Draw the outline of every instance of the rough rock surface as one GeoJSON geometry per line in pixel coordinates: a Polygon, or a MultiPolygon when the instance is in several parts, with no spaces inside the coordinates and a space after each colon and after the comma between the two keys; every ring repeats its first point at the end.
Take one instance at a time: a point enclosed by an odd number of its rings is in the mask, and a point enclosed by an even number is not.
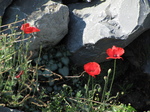
{"type": "Polygon", "coordinates": [[[105,54],[106,49],[112,47],[112,45],[115,45],[120,47],[124,47],[128,45],[130,43],[137,37],[146,30],[150,28],[150,10],[149,1],[147,0],[107,0],[103,2],[99,1],[100,0],[96,0],[91,3],[81,3],[68,5],[71,12],[70,15],[70,20],[69,33],[67,37],[67,46],[69,50],[73,53],[72,59],[74,63],[80,66],[90,61],[92,61],[101,62],[106,61],[106,52],[105,54]]]}
{"type": "Polygon", "coordinates": [[[28,22],[32,25],[36,25],[41,31],[36,34],[35,37],[36,37],[31,45],[31,50],[37,49],[41,44],[43,48],[44,47],[50,47],[56,45],[68,32],[69,15],[69,11],[67,7],[63,5],[55,3],[48,2],[48,3],[42,6],[41,10],[33,12],[28,18],[27,21],[28,22]]]}
{"type": "Polygon", "coordinates": [[[4,13],[6,8],[11,4],[12,0],[0,0],[0,16],[3,16],[4,13]]]}
{"type": "Polygon", "coordinates": [[[33,51],[35,56],[38,52],[41,45],[44,49],[45,47],[49,48],[57,44],[68,32],[69,15],[69,11],[68,7],[59,3],[54,2],[47,0],[26,0],[24,1],[20,0],[16,0],[7,10],[4,16],[4,18],[8,18],[4,21],[3,20],[3,24],[11,23],[11,22],[15,21],[15,18],[17,14],[18,16],[18,20],[20,20],[26,18],[28,19],[26,21],[32,25],[30,26],[35,26],[41,30],[42,31],[33,34],[33,38],[31,38],[32,43],[30,45],[30,49],[28,49],[33,51]]]}

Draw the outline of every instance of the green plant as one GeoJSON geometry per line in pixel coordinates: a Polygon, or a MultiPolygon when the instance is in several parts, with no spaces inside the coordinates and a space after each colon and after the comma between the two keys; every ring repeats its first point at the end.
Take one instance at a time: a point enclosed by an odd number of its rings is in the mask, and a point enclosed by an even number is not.
{"type": "Polygon", "coordinates": [[[0,31],[1,35],[0,36],[0,65],[1,63],[0,72],[0,92],[1,90],[0,97],[0,106],[5,106],[9,107],[22,109],[26,110],[27,107],[32,104],[34,106],[40,107],[39,105],[45,106],[46,104],[40,99],[42,99],[47,95],[43,92],[42,94],[40,91],[45,89],[38,90],[39,88],[36,75],[37,77],[36,68],[34,71],[34,68],[31,63],[32,60],[29,59],[30,57],[28,49],[29,42],[23,42],[26,40],[30,38],[30,37],[25,39],[24,35],[25,34],[21,32],[17,32],[18,25],[17,27],[16,24],[21,22],[25,20],[21,20],[13,23],[1,26],[1,29],[4,28],[3,30],[0,31]],[[4,27],[8,27],[6,28],[5,29],[4,27]]]}
{"type": "MultiPolygon", "coordinates": [[[[29,54],[29,42],[24,42],[32,37],[25,38],[24,31],[26,34],[31,27],[23,28],[24,32],[17,31],[18,26],[15,24],[25,21],[21,20],[13,23],[1,26],[0,37],[0,65],[1,63],[0,70],[0,106],[5,106],[18,109],[29,112],[40,112],[38,111],[47,112],[103,112],[107,111],[116,112],[125,112],[127,111],[132,112],[136,110],[129,105],[119,104],[113,100],[119,95],[111,96],[111,91],[113,84],[115,76],[116,63],[116,59],[122,57],[116,57],[119,55],[114,55],[110,58],[115,57],[114,68],[112,78],[110,77],[111,73],[111,69],[109,69],[107,74],[104,78],[104,87],[101,87],[101,85],[95,81],[97,77],[94,75],[99,75],[101,71],[99,64],[94,62],[90,63],[85,66],[85,70],[78,76],[65,76],[65,72],[63,77],[61,74],[55,73],[49,69],[53,69],[58,73],[62,65],[58,62],[62,62],[64,66],[69,67],[69,60],[67,56],[71,55],[67,51],[66,53],[57,51],[63,47],[57,48],[53,48],[51,51],[56,53],[56,55],[50,58],[55,60],[57,67],[54,66],[54,63],[49,63],[50,68],[44,68],[43,65],[39,65],[38,63],[41,57],[41,51],[39,54],[36,65],[33,65],[30,59],[31,54],[29,54]],[[61,89],[57,90],[57,86],[56,89],[50,92],[48,90],[52,84],[59,85],[61,89]],[[48,71],[46,75],[42,75],[43,77],[39,76],[39,71],[48,71]],[[85,71],[88,73],[89,77],[85,75],[85,71]],[[40,80],[43,78],[45,80],[40,80]],[[4,27],[8,27],[4,29],[4,27]]],[[[30,33],[34,32],[33,28],[32,31],[30,33]]],[[[73,70],[72,73],[76,73],[73,70]]],[[[65,51],[67,49],[63,49],[65,51]]]]}

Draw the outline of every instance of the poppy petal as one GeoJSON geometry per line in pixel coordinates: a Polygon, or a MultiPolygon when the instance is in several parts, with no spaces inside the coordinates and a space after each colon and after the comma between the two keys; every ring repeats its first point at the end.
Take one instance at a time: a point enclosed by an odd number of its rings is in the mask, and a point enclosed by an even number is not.
{"type": "Polygon", "coordinates": [[[27,27],[24,31],[24,33],[28,34],[31,33],[40,31],[38,28],[34,27],[27,27]]]}
{"type": "Polygon", "coordinates": [[[20,77],[24,72],[25,71],[20,71],[18,75],[14,77],[19,78],[20,78],[20,77]]]}
{"type": "Polygon", "coordinates": [[[115,51],[115,54],[118,54],[120,56],[124,54],[125,52],[123,48],[118,47],[115,51]]]}
{"type": "Polygon", "coordinates": [[[98,63],[94,62],[90,62],[84,65],[84,69],[87,73],[95,78],[95,75],[99,75],[101,71],[100,65],[98,63]]]}
{"type": "Polygon", "coordinates": [[[106,52],[109,57],[105,58],[108,59],[123,59],[121,56],[125,53],[124,49],[120,47],[113,46],[112,48],[108,48],[106,51],[106,52]]]}
{"type": "Polygon", "coordinates": [[[39,32],[41,30],[37,28],[35,28],[37,27],[32,27],[32,32],[39,32]]]}
{"type": "Polygon", "coordinates": [[[28,23],[26,23],[22,25],[20,29],[24,31],[24,33],[29,34],[29,33],[38,32],[41,30],[35,27],[30,27],[30,24],[28,23]]]}
{"type": "Polygon", "coordinates": [[[24,31],[27,27],[30,27],[30,24],[28,23],[26,23],[22,25],[20,29],[24,31]]]}
{"type": "Polygon", "coordinates": [[[109,57],[113,57],[113,53],[114,54],[112,49],[110,47],[109,50],[108,48],[106,52],[109,57]]]}

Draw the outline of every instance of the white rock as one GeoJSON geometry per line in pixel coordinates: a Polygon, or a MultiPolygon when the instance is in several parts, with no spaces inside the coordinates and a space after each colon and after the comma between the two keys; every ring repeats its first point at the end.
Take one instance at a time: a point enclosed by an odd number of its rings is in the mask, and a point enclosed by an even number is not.
{"type": "Polygon", "coordinates": [[[95,61],[99,63],[105,61],[106,61],[106,50],[114,45],[118,46],[119,47],[125,47],[129,44],[142,33],[146,30],[150,28],[150,7],[148,2],[150,2],[150,1],[146,0],[107,0],[103,2],[99,0],[95,0],[91,3],[86,3],[70,4],[69,6],[70,12],[71,10],[70,16],[70,20],[69,33],[67,36],[67,47],[73,55],[71,57],[72,61],[77,65],[82,66],[86,63],[91,61],[95,61]]]}

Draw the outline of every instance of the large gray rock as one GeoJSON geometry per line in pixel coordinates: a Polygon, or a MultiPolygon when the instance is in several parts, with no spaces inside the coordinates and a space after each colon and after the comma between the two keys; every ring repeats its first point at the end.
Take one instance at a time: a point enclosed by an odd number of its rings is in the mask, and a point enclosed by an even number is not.
{"type": "Polygon", "coordinates": [[[41,8],[43,4],[47,3],[49,0],[23,0],[25,1],[19,0],[14,0],[12,4],[6,9],[3,19],[3,24],[7,24],[15,21],[16,19],[16,15],[18,16],[18,20],[20,20],[28,17],[32,12],[40,10],[40,8],[41,8]]]}
{"type": "Polygon", "coordinates": [[[106,50],[114,45],[121,47],[125,47],[126,46],[130,43],[143,32],[148,29],[150,28],[150,10],[149,1],[147,0],[107,0],[104,2],[102,2],[98,0],[94,0],[94,2],[90,3],[73,4],[69,5],[69,8],[71,12],[70,16],[70,20],[69,33],[67,37],[67,46],[69,50],[73,53],[72,60],[75,64],[81,66],[86,63],[92,61],[101,62],[106,61],[106,56],[107,56],[105,52],[106,50]]]}
{"type": "Polygon", "coordinates": [[[34,25],[38,27],[41,31],[34,35],[34,39],[30,46],[31,46],[30,50],[35,51],[35,50],[40,48],[40,45],[42,45],[42,47],[47,48],[45,47],[49,48],[55,45],[61,41],[64,36],[68,33],[69,13],[69,10],[67,6],[53,2],[49,1],[46,5],[45,3],[40,10],[34,12],[28,17],[27,22],[34,26],[34,25]]]}
{"type": "Polygon", "coordinates": [[[0,16],[3,16],[4,13],[6,8],[12,3],[12,0],[0,0],[0,16]]]}
{"type": "MultiPolygon", "coordinates": [[[[33,57],[37,56],[40,46],[42,45],[43,48],[50,48],[60,42],[63,37],[68,33],[69,14],[69,10],[68,7],[59,3],[54,2],[47,0],[26,0],[24,1],[20,0],[16,0],[13,4],[13,5],[8,8],[4,17],[5,18],[7,18],[6,20],[4,19],[3,24],[7,24],[12,22],[15,21],[15,18],[17,14],[19,20],[26,18],[27,18],[26,21],[32,26],[34,26],[40,29],[42,31],[33,34],[33,38],[30,39],[31,43],[29,46],[30,48],[28,49],[34,52],[34,53],[33,57]]],[[[20,25],[21,26],[22,22],[20,25]]]]}

